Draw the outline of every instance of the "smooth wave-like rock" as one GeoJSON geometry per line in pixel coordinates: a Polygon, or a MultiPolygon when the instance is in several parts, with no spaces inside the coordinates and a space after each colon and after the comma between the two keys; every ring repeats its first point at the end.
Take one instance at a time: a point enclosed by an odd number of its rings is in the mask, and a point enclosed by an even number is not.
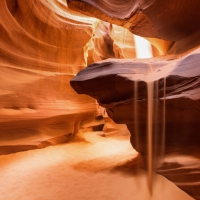
{"type": "Polygon", "coordinates": [[[0,94],[0,155],[10,153],[43,147],[68,141],[75,135],[80,126],[81,121],[93,117],[97,111],[96,102],[92,99],[85,96],[78,96],[69,85],[69,82],[79,70],[84,68],[87,64],[87,60],[85,56],[87,49],[83,49],[91,38],[94,31],[93,27],[97,20],[69,10],[64,1],[20,1],[2,0],[0,10],[0,30],[1,34],[0,43],[0,75],[1,79],[0,94]]]}
{"type": "Polygon", "coordinates": [[[148,38],[151,43],[156,46],[159,50],[161,54],[166,54],[167,51],[173,46],[173,47],[170,53],[183,53],[188,50],[195,47],[200,44],[200,26],[199,21],[200,15],[199,11],[200,7],[200,2],[197,0],[191,2],[186,0],[179,2],[175,2],[172,0],[151,0],[141,1],[143,0],[135,1],[129,0],[125,1],[117,0],[118,1],[108,0],[91,1],[89,0],[67,0],[68,4],[71,9],[76,10],[86,15],[95,17],[100,19],[123,27],[127,29],[134,34],[144,37],[148,38]]]}
{"type": "Polygon", "coordinates": [[[126,1],[116,0],[118,1],[108,0],[91,1],[89,0],[68,0],[69,7],[73,9],[78,10],[85,14],[89,16],[94,16],[100,19],[107,21],[111,23],[119,25],[129,29],[132,33],[138,34],[144,37],[154,37],[172,41],[177,41],[184,38],[200,29],[200,26],[198,22],[200,15],[198,11],[200,7],[199,1],[197,0],[190,2],[186,0],[179,2],[174,3],[174,0],[163,0],[162,2],[158,0],[146,1],[138,0],[140,1],[134,1],[130,0],[126,1]]]}
{"type": "MultiPolygon", "coordinates": [[[[121,57],[126,58],[130,57],[130,52],[134,52],[134,44],[132,35],[129,32],[129,38],[123,43],[114,36],[115,30],[110,23],[104,22],[98,19],[89,17],[68,8],[68,6],[65,0],[49,0],[45,1],[41,0],[36,1],[32,0],[2,0],[0,10],[0,31],[1,35],[0,42],[0,74],[1,78],[0,95],[0,155],[10,153],[52,145],[68,141],[70,141],[80,128],[82,130],[92,126],[95,130],[99,125],[102,129],[102,119],[96,120],[98,110],[98,106],[95,100],[83,95],[81,96],[77,95],[71,87],[69,81],[82,69],[91,63],[109,58],[121,57]],[[130,42],[131,50],[124,49],[124,45],[128,47],[130,42]]],[[[120,32],[126,32],[124,28],[120,28],[120,32]]]]}

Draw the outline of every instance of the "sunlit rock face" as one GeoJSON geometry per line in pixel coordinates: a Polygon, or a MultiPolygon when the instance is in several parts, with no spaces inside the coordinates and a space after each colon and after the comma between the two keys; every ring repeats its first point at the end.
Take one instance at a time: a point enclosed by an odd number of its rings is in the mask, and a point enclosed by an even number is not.
{"type": "Polygon", "coordinates": [[[0,29],[1,33],[0,44],[0,74],[1,78],[0,95],[0,154],[5,154],[25,150],[44,147],[53,144],[65,142],[71,139],[78,130],[79,124],[83,119],[92,117],[96,111],[96,104],[94,100],[85,96],[78,96],[69,85],[69,81],[78,71],[86,66],[85,51],[85,47],[92,35],[96,19],[88,18],[68,10],[68,6],[61,1],[26,1],[21,0],[17,1],[1,0],[0,17],[0,29]],[[85,102],[85,108],[80,104],[85,102]]]}
{"type": "Polygon", "coordinates": [[[46,1],[40,0],[36,2],[32,0],[25,1],[1,0],[0,17],[0,29],[1,33],[0,44],[0,74],[1,78],[0,95],[0,155],[25,150],[44,147],[50,145],[69,141],[76,133],[84,120],[94,118],[95,113],[97,113],[97,105],[94,99],[84,96],[78,96],[70,86],[69,82],[79,70],[83,69],[87,65],[89,57],[88,52],[92,52],[92,62],[106,58],[113,57],[112,43],[105,38],[106,33],[105,30],[101,30],[102,35],[97,35],[99,20],[93,18],[89,18],[73,11],[69,10],[65,1],[46,1]],[[109,48],[110,53],[99,52],[93,48],[103,49],[102,46],[110,45],[109,48]],[[95,47],[92,44],[92,38],[96,34],[95,47]]]}
{"type": "Polygon", "coordinates": [[[79,130],[83,131],[89,127],[100,128],[105,122],[99,115],[99,107],[95,100],[85,95],[78,95],[70,86],[69,81],[82,69],[91,63],[109,58],[128,58],[132,55],[135,56],[135,45],[132,34],[129,31],[117,26],[112,26],[110,23],[86,16],[80,13],[69,9],[65,0],[48,1],[40,0],[36,1],[32,0],[2,0],[0,11],[0,31],[1,35],[0,40],[0,74],[1,78],[0,95],[0,155],[25,150],[39,148],[64,142],[70,141],[79,130]],[[123,37],[117,37],[123,32],[123,37]]]}

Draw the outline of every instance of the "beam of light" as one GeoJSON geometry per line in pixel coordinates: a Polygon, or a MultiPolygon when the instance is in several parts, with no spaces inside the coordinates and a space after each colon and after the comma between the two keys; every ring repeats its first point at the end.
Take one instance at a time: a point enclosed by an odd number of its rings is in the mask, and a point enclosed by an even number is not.
{"type": "Polygon", "coordinates": [[[139,58],[149,58],[153,57],[151,44],[145,39],[139,36],[135,35],[133,35],[135,43],[136,57],[139,58]]]}

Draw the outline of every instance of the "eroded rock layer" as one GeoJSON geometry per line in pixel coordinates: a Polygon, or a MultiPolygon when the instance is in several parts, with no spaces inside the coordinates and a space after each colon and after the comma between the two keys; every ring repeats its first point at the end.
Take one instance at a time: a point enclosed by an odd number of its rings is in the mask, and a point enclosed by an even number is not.
{"type": "Polygon", "coordinates": [[[61,1],[33,1],[35,0],[24,1],[2,0],[0,8],[0,30],[1,34],[0,43],[0,75],[1,79],[0,94],[0,155],[25,150],[44,147],[50,145],[68,141],[78,131],[80,122],[85,119],[93,117],[96,112],[96,104],[94,100],[85,96],[78,96],[69,85],[69,80],[73,78],[78,71],[86,66],[87,62],[85,54],[87,52],[86,45],[93,35],[96,19],[89,18],[69,10],[65,2],[61,1]]]}
{"type": "Polygon", "coordinates": [[[166,40],[177,41],[184,38],[200,29],[200,26],[198,22],[200,15],[198,11],[200,7],[199,1],[197,0],[190,2],[186,0],[179,2],[174,3],[174,0],[165,0],[161,2],[159,0],[149,1],[144,1],[140,0],[138,1],[134,1],[130,0],[126,1],[116,0],[118,1],[108,0],[93,1],[87,0],[68,0],[70,8],[78,10],[90,16],[94,16],[103,20],[128,28],[131,32],[136,33],[144,37],[156,37],[166,39],[166,40]]]}
{"type": "Polygon", "coordinates": [[[175,43],[178,43],[173,47],[173,51],[170,51],[170,53],[182,53],[200,44],[200,25],[199,21],[200,15],[199,11],[200,7],[200,2],[197,0],[190,1],[186,0],[179,2],[175,2],[172,0],[139,0],[135,1],[129,0],[101,0],[97,1],[85,0],[68,0],[69,7],[74,10],[81,12],[89,16],[94,16],[100,19],[123,27],[127,29],[134,34],[149,38],[149,39],[161,52],[165,54],[170,47],[175,43]],[[159,37],[161,40],[154,39],[159,37]]]}
{"type": "Polygon", "coordinates": [[[117,26],[112,26],[110,23],[101,21],[95,18],[88,17],[78,12],[70,10],[65,0],[24,0],[2,0],[0,10],[0,74],[1,78],[0,95],[0,155],[25,150],[44,147],[53,144],[65,142],[71,139],[76,134],[79,129],[86,129],[91,126],[96,127],[101,126],[105,122],[98,118],[98,106],[95,100],[85,96],[80,96],[76,94],[69,84],[69,81],[82,69],[91,63],[109,58],[128,58],[135,55],[135,47],[132,34],[127,30],[117,26]],[[123,37],[115,37],[122,33],[123,37]]]}
{"type": "MultiPolygon", "coordinates": [[[[106,108],[108,115],[117,123],[122,124],[126,124],[131,134],[131,141],[132,145],[137,151],[143,155],[145,164],[147,159],[148,151],[148,142],[147,129],[149,125],[147,117],[148,115],[148,101],[150,101],[148,94],[148,85],[154,83],[153,98],[154,105],[153,110],[153,154],[156,163],[161,156],[162,151],[166,157],[173,154],[191,157],[197,157],[197,164],[192,166],[190,162],[181,163],[185,168],[191,170],[187,177],[182,178],[178,174],[182,169],[175,171],[176,176],[170,175],[170,170],[162,171],[162,169],[172,169],[176,166],[171,162],[165,164],[165,168],[160,167],[160,173],[162,173],[195,198],[199,198],[199,183],[200,173],[199,169],[200,131],[199,125],[200,113],[200,70],[199,66],[200,60],[200,53],[199,49],[185,56],[174,58],[170,57],[160,58],[155,58],[147,60],[123,60],[111,59],[94,63],[77,74],[77,75],[71,82],[72,87],[80,94],[86,94],[97,99],[100,105],[106,108]],[[137,81],[137,87],[134,86],[137,81]],[[163,136],[163,128],[165,132],[163,136]]],[[[161,163],[157,163],[155,167],[161,166],[161,163]]]]}
{"type": "Polygon", "coordinates": [[[0,154],[5,154],[25,150],[44,147],[50,145],[68,141],[78,130],[80,122],[85,118],[91,118],[96,111],[96,106],[94,100],[85,96],[79,97],[71,88],[68,81],[81,69],[85,67],[84,47],[91,37],[93,30],[92,26],[96,20],[84,17],[68,10],[67,6],[61,1],[26,1],[9,1],[1,0],[0,16],[0,29],[1,33],[0,44],[0,75],[1,79],[0,96],[0,154]],[[86,110],[80,103],[85,102],[90,108],[86,110]],[[75,35],[78,40],[71,40],[75,35]],[[80,33],[82,37],[77,37],[80,33]]]}

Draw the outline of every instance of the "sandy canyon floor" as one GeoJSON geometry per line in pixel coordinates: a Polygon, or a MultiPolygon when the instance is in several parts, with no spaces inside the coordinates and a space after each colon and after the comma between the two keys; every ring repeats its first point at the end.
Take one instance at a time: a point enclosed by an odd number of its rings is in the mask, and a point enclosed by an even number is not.
{"type": "Polygon", "coordinates": [[[60,145],[47,147],[48,148],[27,151],[3,156],[0,156],[0,200],[133,200],[162,200],[191,200],[193,199],[168,180],[160,175],[154,174],[153,189],[152,197],[148,189],[147,172],[140,168],[140,159],[136,151],[131,147],[128,136],[120,137],[102,137],[102,132],[88,132],[80,135],[72,142],[60,145]]]}

